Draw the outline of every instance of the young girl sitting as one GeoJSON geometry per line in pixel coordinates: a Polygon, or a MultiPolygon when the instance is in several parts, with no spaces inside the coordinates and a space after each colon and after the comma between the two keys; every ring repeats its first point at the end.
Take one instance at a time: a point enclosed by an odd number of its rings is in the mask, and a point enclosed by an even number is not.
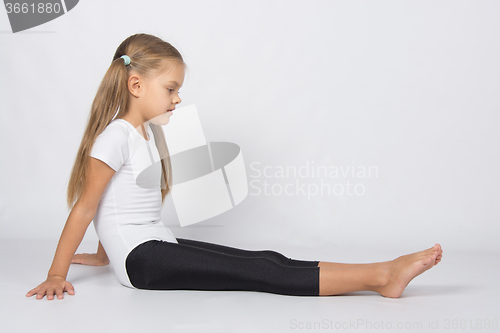
{"type": "Polygon", "coordinates": [[[443,252],[439,244],[420,252],[400,257],[392,261],[368,264],[348,264],[292,259],[272,250],[252,251],[199,241],[177,238],[161,221],[162,202],[171,189],[172,172],[167,149],[162,127],[167,124],[177,104],[181,102],[178,91],[183,84],[185,66],[181,54],[170,44],[152,35],[136,34],[124,40],[116,50],[113,60],[100,85],[92,105],[89,120],[74,165],[68,187],[68,205],[71,210],[60,238],[46,281],[27,293],[28,297],[35,295],[37,299],[63,298],[64,290],[73,296],[75,288],[65,279],[71,263],[101,266],[110,262],[119,281],[130,288],[159,290],[242,290],[306,296],[333,295],[366,290],[374,291],[385,297],[398,298],[413,278],[434,266],[441,260],[443,252]],[[97,254],[74,254],[92,220],[99,238],[97,254]],[[135,174],[138,166],[151,156],[162,163],[153,164],[147,186],[139,186],[135,174]]]}

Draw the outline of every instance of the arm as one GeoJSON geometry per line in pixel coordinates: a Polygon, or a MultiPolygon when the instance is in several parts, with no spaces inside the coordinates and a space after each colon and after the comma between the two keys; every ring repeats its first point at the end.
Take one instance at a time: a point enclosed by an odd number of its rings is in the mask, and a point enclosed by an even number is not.
{"type": "Polygon", "coordinates": [[[96,258],[97,260],[106,264],[107,264],[109,263],[109,259],[100,241],[99,241],[98,245],[98,249],[96,254],[96,258]]]}
{"type": "Polygon", "coordinates": [[[87,177],[83,192],[80,198],[75,204],[69,215],[59,240],[51,267],[50,267],[46,281],[41,284],[27,293],[28,297],[37,294],[37,299],[42,299],[45,294],[50,301],[56,293],[58,298],[63,298],[63,292],[66,291],[71,294],[74,294],[74,289],[72,285],[65,280],[74,254],[81,242],[86,231],[96,212],[99,201],[105,189],[115,172],[113,169],[103,162],[91,157],[88,164],[87,177]]]}

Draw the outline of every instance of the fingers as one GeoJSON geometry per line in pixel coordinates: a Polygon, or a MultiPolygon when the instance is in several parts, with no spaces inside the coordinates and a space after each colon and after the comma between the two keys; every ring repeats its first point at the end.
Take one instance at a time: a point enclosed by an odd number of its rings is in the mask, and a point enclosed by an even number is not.
{"type": "Polygon", "coordinates": [[[51,285],[45,286],[43,284],[33,289],[26,294],[27,297],[30,297],[36,294],[36,299],[43,299],[46,294],[48,300],[53,300],[55,295],[59,299],[64,299],[64,291],[71,295],[75,294],[74,288],[72,284],[66,281],[61,285],[51,285]]]}
{"type": "Polygon", "coordinates": [[[56,287],[55,291],[56,291],[57,298],[59,299],[63,299],[64,295],[63,297],[63,288],[61,287],[56,287]]]}
{"type": "MultiPolygon", "coordinates": [[[[47,288],[47,298],[48,300],[52,300],[54,297],[54,290],[53,288],[49,288],[48,290],[47,288]]],[[[43,298],[43,294],[42,297],[40,298],[43,298]]]]}
{"type": "Polygon", "coordinates": [[[109,263],[109,259],[105,258],[108,260],[104,261],[100,261],[97,257],[95,253],[91,254],[87,253],[82,253],[84,254],[77,254],[73,256],[71,263],[74,264],[79,264],[93,266],[104,266],[108,264],[109,263]]]}
{"type": "Polygon", "coordinates": [[[68,294],[73,295],[75,294],[74,288],[72,284],[70,282],[66,282],[64,288],[64,289],[68,294]]]}
{"type": "Polygon", "coordinates": [[[36,298],[37,299],[43,299],[44,296],[47,295],[47,299],[51,299],[50,297],[50,293],[52,289],[50,288],[46,289],[48,290],[43,290],[43,289],[38,292],[36,298]]]}
{"type": "Polygon", "coordinates": [[[30,297],[38,292],[39,288],[40,287],[37,287],[29,291],[26,295],[26,297],[30,297]]]}
{"type": "Polygon", "coordinates": [[[96,260],[96,254],[84,253],[80,253],[82,254],[75,254],[72,259],[71,263],[74,264],[79,264],[86,265],[97,266],[104,265],[96,260]]]}
{"type": "Polygon", "coordinates": [[[45,290],[40,290],[36,295],[36,299],[43,299],[43,298],[47,292],[47,297],[48,295],[48,289],[47,291],[45,290]]]}
{"type": "Polygon", "coordinates": [[[30,297],[34,295],[36,295],[37,300],[38,299],[42,299],[46,293],[46,292],[47,291],[39,286],[29,291],[26,295],[26,297],[30,297]]]}
{"type": "Polygon", "coordinates": [[[88,253],[85,253],[81,254],[75,254],[72,259],[71,263],[75,263],[79,264],[82,263],[83,259],[89,255],[88,253]]]}

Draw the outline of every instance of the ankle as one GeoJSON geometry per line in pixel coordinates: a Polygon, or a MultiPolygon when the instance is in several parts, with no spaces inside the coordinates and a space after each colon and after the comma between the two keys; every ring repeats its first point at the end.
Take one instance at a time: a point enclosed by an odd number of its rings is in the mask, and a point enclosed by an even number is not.
{"type": "Polygon", "coordinates": [[[380,265],[376,267],[373,268],[373,276],[368,287],[370,288],[370,290],[378,292],[381,289],[385,287],[389,284],[390,280],[390,269],[389,264],[384,264],[386,265],[380,265]]]}

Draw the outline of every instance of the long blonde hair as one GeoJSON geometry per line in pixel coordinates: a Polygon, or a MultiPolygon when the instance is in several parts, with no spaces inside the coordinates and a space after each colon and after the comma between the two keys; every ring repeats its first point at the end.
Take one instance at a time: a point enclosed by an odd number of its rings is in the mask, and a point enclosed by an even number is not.
{"type": "MultiPolygon", "coordinates": [[[[121,43],[114,54],[112,62],[100,84],[92,104],[87,125],[75,161],[68,184],[67,195],[67,204],[70,209],[78,201],[82,194],[86,180],[87,169],[91,151],[97,137],[115,117],[122,117],[128,111],[129,99],[127,83],[130,69],[145,77],[167,69],[161,67],[165,64],[164,60],[173,60],[184,65],[183,58],[176,48],[156,36],[141,33],[130,36],[121,43]],[[130,65],[125,66],[121,55],[126,55],[130,57],[131,61],[130,65]]],[[[161,157],[162,182],[161,186],[162,202],[171,189],[172,179],[172,173],[168,149],[161,126],[150,123],[158,150],[161,157]]]]}

